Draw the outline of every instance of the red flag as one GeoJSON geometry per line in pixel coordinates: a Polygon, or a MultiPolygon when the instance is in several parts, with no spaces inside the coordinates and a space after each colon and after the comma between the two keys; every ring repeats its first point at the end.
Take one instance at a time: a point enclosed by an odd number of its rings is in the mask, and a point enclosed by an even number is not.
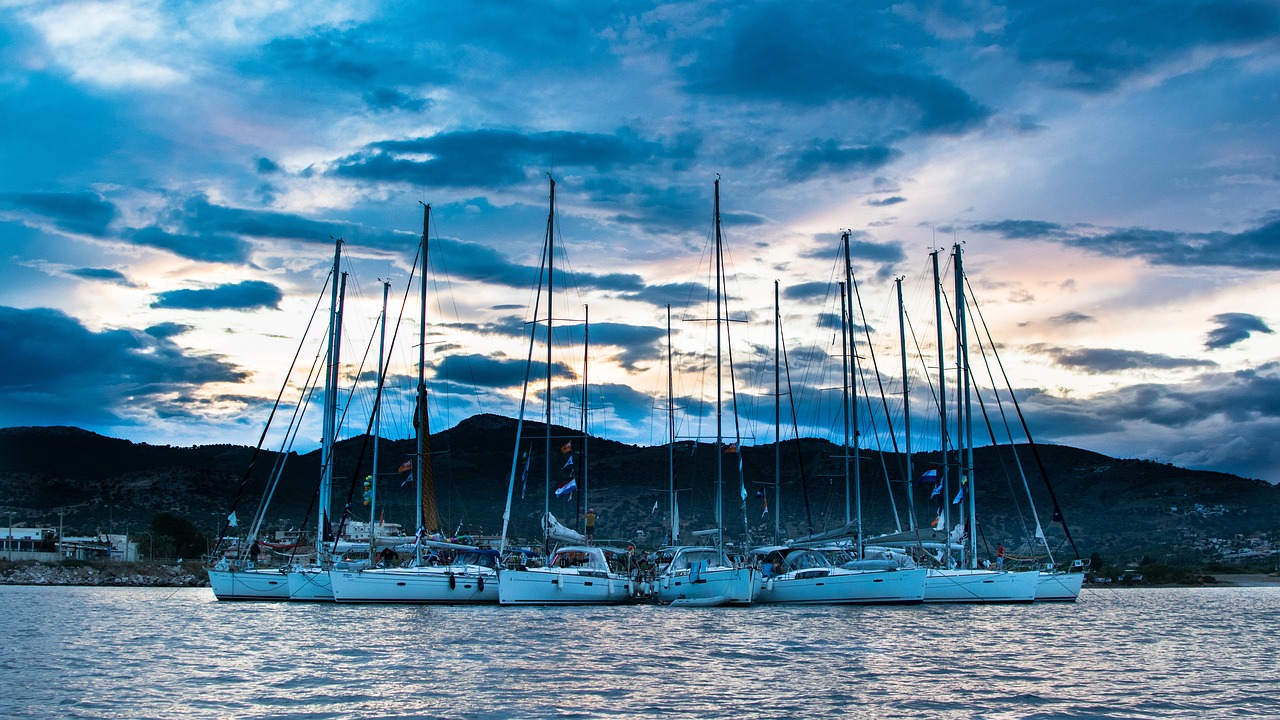
{"type": "Polygon", "coordinates": [[[407,460],[398,467],[398,472],[407,472],[413,469],[413,460],[407,460]]]}
{"type": "Polygon", "coordinates": [[[732,443],[727,445],[724,451],[726,454],[731,453],[738,453],[738,447],[736,443],[732,443]]]}
{"type": "Polygon", "coordinates": [[[566,455],[572,452],[572,441],[566,441],[560,448],[561,453],[566,455]]]}

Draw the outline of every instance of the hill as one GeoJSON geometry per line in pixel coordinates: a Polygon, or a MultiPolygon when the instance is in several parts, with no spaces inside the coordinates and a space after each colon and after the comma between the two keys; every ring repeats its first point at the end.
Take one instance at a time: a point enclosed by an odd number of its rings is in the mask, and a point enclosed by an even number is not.
{"type": "MultiPolygon", "coordinates": [[[[254,516],[274,464],[284,461],[284,470],[265,520],[270,528],[298,527],[312,511],[320,464],[319,451],[282,457],[264,450],[246,475],[254,449],[229,445],[178,447],[134,443],[68,427],[0,428],[0,514],[13,513],[17,525],[57,527],[64,522],[67,534],[147,530],[157,512],[178,515],[212,536],[234,505],[241,520],[254,516]]],[[[1264,482],[1147,461],[1116,459],[1072,447],[1039,445],[1039,463],[1028,447],[975,449],[981,542],[1016,547],[1034,528],[1021,477],[1010,470],[1025,467],[1040,522],[1060,558],[1075,555],[1058,525],[1051,525],[1053,506],[1037,467],[1043,463],[1080,554],[1102,553],[1111,562],[1148,556],[1168,560],[1202,559],[1253,536],[1274,540],[1280,532],[1280,490],[1264,482]]],[[[793,536],[844,525],[845,509],[842,449],[821,439],[782,442],[780,508],[772,493],[776,449],[771,445],[741,448],[748,521],[753,538],[770,538],[777,513],[784,533],[793,536]]],[[[524,468],[514,456],[516,422],[508,418],[480,414],[431,437],[438,505],[444,529],[479,534],[499,534],[513,465],[524,468]]],[[[624,542],[654,543],[665,536],[668,511],[668,447],[638,447],[590,437],[590,460],[584,480],[600,519],[598,536],[624,542]]],[[[716,453],[710,445],[682,441],[673,451],[681,524],[684,530],[714,527],[716,453]]],[[[894,513],[905,519],[907,506],[900,456],[864,450],[861,456],[863,515],[868,533],[895,531],[894,513]],[[885,473],[894,485],[891,499],[885,473]]],[[[542,424],[526,422],[521,447],[532,455],[524,491],[518,477],[512,500],[512,535],[535,538],[544,504],[545,457],[542,424]]],[[[380,442],[380,516],[413,528],[414,485],[395,469],[415,452],[412,440],[380,442]]],[[[358,436],[335,446],[336,496],[339,505],[349,496],[354,517],[364,518],[361,481],[369,472],[373,444],[358,436]]],[[[740,535],[742,520],[736,453],[724,454],[726,526],[731,538],[740,535]]],[[[579,433],[555,426],[551,459],[553,486],[568,480],[561,443],[582,443],[579,433]]],[[[581,493],[551,500],[551,511],[570,526],[585,510],[581,493]]],[[[928,486],[916,485],[913,501],[922,525],[933,516],[928,486]]],[[[937,454],[921,453],[913,458],[916,474],[938,463],[937,454]]]]}

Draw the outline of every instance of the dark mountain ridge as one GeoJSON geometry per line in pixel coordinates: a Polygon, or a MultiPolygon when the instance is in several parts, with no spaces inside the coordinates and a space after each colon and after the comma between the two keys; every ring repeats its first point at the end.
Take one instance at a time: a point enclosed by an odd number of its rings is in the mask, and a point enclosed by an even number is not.
{"type": "MultiPolygon", "coordinates": [[[[158,512],[186,518],[208,535],[215,535],[234,506],[243,527],[256,511],[273,465],[283,459],[286,465],[265,520],[271,529],[311,527],[320,463],[319,451],[286,456],[263,450],[240,490],[254,449],[235,445],[180,447],[135,443],[69,427],[0,428],[0,513],[12,513],[16,525],[58,527],[61,520],[68,535],[145,530],[158,512]]],[[[1052,524],[1053,506],[1037,467],[1044,464],[1079,553],[1185,560],[1212,557],[1231,545],[1275,539],[1280,530],[1280,489],[1265,482],[1142,460],[1117,459],[1065,446],[1041,445],[1038,462],[1026,445],[1016,448],[1041,523],[1059,560],[1075,556],[1059,524],[1052,524]]],[[[518,475],[512,498],[512,536],[534,539],[543,510],[547,461],[541,423],[525,422],[520,451],[530,453],[527,480],[521,483],[525,461],[514,456],[516,421],[493,415],[477,415],[431,437],[437,502],[444,531],[498,535],[513,465],[518,475]]],[[[773,497],[774,445],[741,448],[742,483],[737,479],[737,453],[724,453],[724,514],[727,538],[742,537],[744,504],[752,540],[770,541],[777,515],[785,537],[842,526],[846,520],[842,449],[824,440],[784,441],[778,449],[781,472],[780,498],[773,497]]],[[[599,537],[650,546],[666,538],[669,510],[668,447],[638,447],[600,438],[589,438],[590,458],[583,478],[580,432],[554,426],[550,463],[553,488],[569,480],[562,443],[573,442],[578,476],[599,516],[599,537]]],[[[1025,492],[1010,448],[974,449],[980,542],[1015,547],[1035,531],[1025,492]]],[[[868,534],[895,531],[895,512],[905,526],[908,505],[901,455],[862,450],[862,513],[868,534]]],[[[707,443],[680,442],[673,451],[682,530],[714,527],[716,451],[707,443]]],[[[414,454],[413,440],[383,440],[379,446],[380,517],[413,530],[414,486],[397,468],[414,454]]],[[[372,442],[356,436],[335,445],[336,503],[350,497],[351,517],[366,519],[362,482],[372,466],[372,442]]],[[[581,490],[565,498],[551,497],[550,510],[572,527],[586,510],[581,490]]],[[[917,521],[926,527],[937,508],[929,485],[914,484],[913,499],[917,521]]],[[[916,476],[939,463],[937,452],[913,455],[916,476]]]]}

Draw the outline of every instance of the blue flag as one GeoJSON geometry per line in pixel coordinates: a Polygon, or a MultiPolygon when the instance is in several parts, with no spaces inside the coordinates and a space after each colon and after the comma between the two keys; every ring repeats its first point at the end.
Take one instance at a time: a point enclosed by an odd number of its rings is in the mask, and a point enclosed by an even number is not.
{"type": "Polygon", "coordinates": [[[920,476],[916,482],[919,484],[925,484],[936,481],[937,475],[937,469],[931,469],[920,476]]]}

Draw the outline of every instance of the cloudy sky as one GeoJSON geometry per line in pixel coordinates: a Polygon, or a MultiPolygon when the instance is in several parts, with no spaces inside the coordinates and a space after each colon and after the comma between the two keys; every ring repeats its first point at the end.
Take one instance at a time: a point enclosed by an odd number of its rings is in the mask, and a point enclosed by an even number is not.
{"type": "MultiPolygon", "coordinates": [[[[733,317],[731,341],[746,442],[772,441],[774,280],[778,282],[800,432],[838,439],[840,233],[848,229],[860,310],[855,313],[865,388],[889,393],[876,422],[901,424],[901,372],[894,278],[904,277],[913,417],[926,437],[937,364],[930,251],[950,276],[953,243],[962,242],[968,282],[1037,440],[1280,481],[1280,351],[1274,295],[1280,272],[1280,4],[1260,1],[1094,3],[997,2],[561,4],[386,2],[59,2],[0,0],[0,252],[0,426],[70,424],[137,441],[178,444],[255,441],[323,289],[337,236],[345,240],[349,276],[344,375],[363,373],[385,279],[397,315],[422,225],[420,201],[432,204],[428,360],[437,430],[477,412],[517,413],[547,215],[548,173],[557,181],[560,284],[557,419],[575,425],[570,385],[582,372],[581,325],[589,312],[592,432],[639,444],[665,440],[666,306],[672,307],[681,416],[707,417],[706,302],[715,177],[719,176],[733,317]]],[[[406,393],[416,329],[411,302],[391,359],[395,399],[406,393]]],[[[314,326],[290,383],[295,396],[315,353],[314,326]]],[[[360,432],[368,399],[354,402],[346,432],[360,432]]],[[[405,420],[389,410],[385,435],[406,435],[405,420]]],[[[714,434],[701,422],[683,419],[682,434],[714,434]]],[[[314,445],[314,425],[306,426],[298,445],[314,445]]]]}

